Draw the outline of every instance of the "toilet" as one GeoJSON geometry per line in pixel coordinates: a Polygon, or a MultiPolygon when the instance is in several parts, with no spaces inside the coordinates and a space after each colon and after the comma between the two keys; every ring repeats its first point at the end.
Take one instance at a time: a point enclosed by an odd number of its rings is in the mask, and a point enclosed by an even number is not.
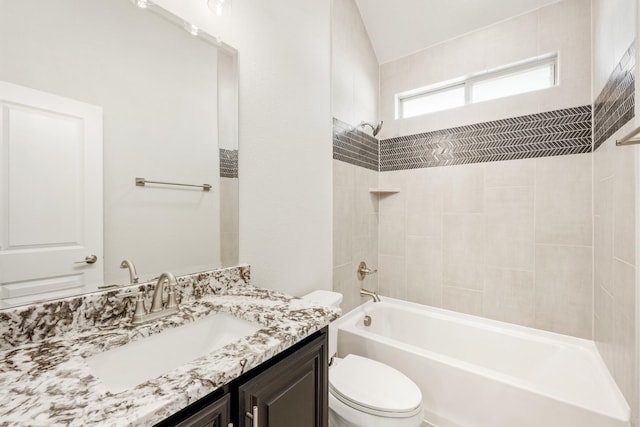
{"type": "MultiPolygon", "coordinates": [[[[399,371],[383,363],[361,356],[350,354],[341,359],[335,356],[329,370],[329,427],[418,427],[422,425],[423,416],[421,391],[413,381],[399,371]]],[[[302,298],[321,305],[339,307],[342,301],[342,294],[329,291],[317,290],[302,298]]],[[[337,331],[330,327],[329,332],[329,355],[335,354],[337,349],[337,331]]]]}

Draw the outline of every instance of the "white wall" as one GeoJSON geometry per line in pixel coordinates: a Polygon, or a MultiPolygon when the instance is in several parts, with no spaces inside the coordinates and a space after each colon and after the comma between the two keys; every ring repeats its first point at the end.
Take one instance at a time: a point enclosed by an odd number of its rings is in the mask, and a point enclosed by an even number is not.
{"type": "Polygon", "coordinates": [[[239,142],[240,208],[240,261],[252,264],[252,283],[297,295],[316,289],[330,289],[332,273],[331,112],[330,104],[330,3],[322,0],[301,1],[291,0],[249,0],[233,2],[232,8],[226,16],[218,17],[208,10],[204,0],[163,0],[159,3],[238,49],[240,108],[239,142]]]}

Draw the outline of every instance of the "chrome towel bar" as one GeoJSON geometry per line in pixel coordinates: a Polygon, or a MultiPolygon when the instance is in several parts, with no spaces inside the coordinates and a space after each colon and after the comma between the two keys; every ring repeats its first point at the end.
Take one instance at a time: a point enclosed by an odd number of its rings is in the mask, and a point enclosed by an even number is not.
{"type": "Polygon", "coordinates": [[[637,135],[640,133],[640,127],[638,127],[625,136],[618,140],[616,140],[616,146],[622,146],[627,145],[640,144],[640,137],[636,138],[633,137],[637,135]]]}
{"type": "Polygon", "coordinates": [[[191,184],[187,184],[167,182],[155,181],[147,180],[144,178],[136,177],[135,182],[136,186],[144,186],[147,184],[156,184],[167,185],[178,186],[193,187],[202,188],[203,191],[208,192],[211,190],[212,186],[209,184],[195,185],[191,184]]]}

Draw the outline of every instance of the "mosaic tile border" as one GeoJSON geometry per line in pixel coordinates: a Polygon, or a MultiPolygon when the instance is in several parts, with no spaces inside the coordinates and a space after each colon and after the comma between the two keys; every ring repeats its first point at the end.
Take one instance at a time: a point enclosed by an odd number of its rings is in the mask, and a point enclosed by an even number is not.
{"type": "Polygon", "coordinates": [[[351,164],[363,167],[372,170],[379,171],[379,143],[377,139],[349,124],[333,117],[333,159],[339,160],[351,164]]]}
{"type": "Polygon", "coordinates": [[[586,153],[591,152],[592,131],[591,116],[592,110],[590,105],[577,107],[452,128],[406,136],[380,140],[380,171],[389,171],[509,160],[586,153]]]}
{"type": "Polygon", "coordinates": [[[234,150],[224,149],[221,148],[219,151],[220,165],[220,177],[233,178],[238,178],[238,150],[234,150]]]}
{"type": "Polygon", "coordinates": [[[635,43],[633,43],[625,53],[622,58],[613,71],[603,89],[594,102],[594,111],[593,124],[594,136],[594,144],[593,151],[597,150],[606,140],[625,124],[635,116],[635,79],[634,75],[635,65],[635,43]]]}

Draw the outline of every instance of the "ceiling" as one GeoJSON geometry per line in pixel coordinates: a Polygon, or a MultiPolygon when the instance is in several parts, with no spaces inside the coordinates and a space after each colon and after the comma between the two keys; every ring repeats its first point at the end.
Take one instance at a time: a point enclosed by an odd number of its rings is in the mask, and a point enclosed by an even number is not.
{"type": "Polygon", "coordinates": [[[560,0],[393,0],[355,0],[357,4],[379,62],[381,64],[403,57],[435,44],[527,12],[560,0]]]}

